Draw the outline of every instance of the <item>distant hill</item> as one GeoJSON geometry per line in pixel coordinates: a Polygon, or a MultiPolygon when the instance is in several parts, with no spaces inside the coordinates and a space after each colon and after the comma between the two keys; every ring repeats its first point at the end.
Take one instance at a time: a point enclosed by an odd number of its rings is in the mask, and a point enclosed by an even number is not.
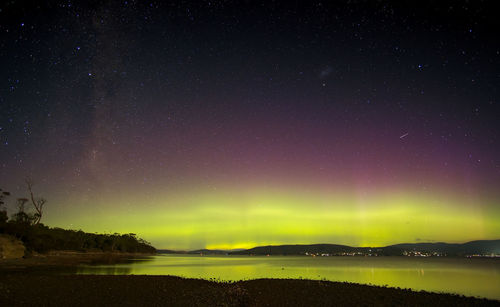
{"type": "Polygon", "coordinates": [[[437,243],[414,243],[398,244],[384,247],[384,250],[391,253],[404,251],[415,250],[426,252],[438,252],[446,254],[450,256],[461,256],[479,254],[485,255],[486,254],[500,254],[500,240],[479,240],[477,241],[473,241],[461,244],[455,244],[439,242],[437,243]]]}
{"type": "Polygon", "coordinates": [[[377,256],[399,256],[403,255],[416,256],[458,256],[460,257],[472,255],[489,255],[493,254],[500,255],[500,240],[479,240],[461,244],[447,243],[442,242],[436,243],[404,243],[381,247],[354,247],[343,245],[334,244],[286,245],[276,245],[260,246],[248,249],[226,250],[217,250],[203,249],[188,251],[158,250],[157,252],[161,254],[193,254],[216,255],[316,255],[320,255],[343,256],[341,255],[360,256],[370,255],[377,256]]]}
{"type": "Polygon", "coordinates": [[[203,249],[188,251],[182,251],[163,249],[157,250],[158,255],[159,254],[197,254],[218,255],[224,255],[239,251],[243,251],[245,249],[241,249],[221,250],[217,250],[203,249]]]}
{"type": "Polygon", "coordinates": [[[224,250],[215,250],[203,249],[199,249],[201,250],[197,250],[189,251],[188,254],[205,254],[220,255],[224,255],[230,253],[230,251],[224,250]]]}
{"type": "Polygon", "coordinates": [[[382,247],[352,247],[343,245],[329,244],[295,245],[262,246],[240,251],[229,253],[235,255],[296,255],[317,254],[342,255],[346,254],[353,255],[382,255],[389,256],[409,254],[416,254],[416,252],[427,255],[438,254],[442,256],[462,256],[478,254],[479,255],[496,254],[500,254],[500,240],[483,240],[479,241],[473,241],[461,244],[439,243],[409,243],[399,244],[382,247]]]}
{"type": "Polygon", "coordinates": [[[184,254],[188,252],[185,251],[179,251],[164,249],[158,249],[157,252],[157,254],[184,254]]]}
{"type": "Polygon", "coordinates": [[[347,253],[351,253],[359,251],[368,251],[370,248],[357,248],[343,245],[329,244],[315,244],[311,245],[289,245],[267,246],[262,246],[240,251],[230,253],[236,255],[246,255],[250,254],[255,255],[305,255],[306,253],[311,254],[328,254],[347,253]]]}
{"type": "Polygon", "coordinates": [[[473,241],[462,244],[464,250],[470,253],[476,252],[483,253],[489,253],[500,254],[500,240],[476,240],[478,241],[473,241]]]}

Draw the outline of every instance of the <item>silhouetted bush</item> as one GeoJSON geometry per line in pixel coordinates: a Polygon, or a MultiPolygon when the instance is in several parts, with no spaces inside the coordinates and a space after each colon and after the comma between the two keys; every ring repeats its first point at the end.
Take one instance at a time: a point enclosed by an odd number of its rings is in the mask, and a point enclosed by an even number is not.
{"type": "Polygon", "coordinates": [[[86,251],[93,250],[115,252],[142,253],[155,253],[156,249],[147,242],[139,238],[134,234],[100,234],[86,233],[80,230],[67,230],[59,228],[50,228],[40,223],[33,225],[22,218],[18,220],[12,219],[3,225],[0,231],[17,237],[24,243],[28,251],[33,251],[41,253],[53,250],[65,250],[86,251]]]}

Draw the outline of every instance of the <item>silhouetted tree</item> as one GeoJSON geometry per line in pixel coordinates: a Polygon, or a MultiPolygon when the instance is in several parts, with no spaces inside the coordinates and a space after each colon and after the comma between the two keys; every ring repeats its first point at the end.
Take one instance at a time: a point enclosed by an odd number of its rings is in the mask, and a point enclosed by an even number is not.
{"type": "Polygon", "coordinates": [[[26,198],[18,198],[17,200],[18,212],[25,212],[25,205],[29,200],[26,198]]]}
{"type": "Polygon", "coordinates": [[[8,218],[7,212],[4,210],[0,210],[0,226],[2,229],[4,227],[1,227],[3,225],[7,222],[8,218]]]}
{"type": "Polygon", "coordinates": [[[35,222],[36,218],[34,214],[32,214],[25,212],[25,204],[30,201],[26,198],[18,198],[17,201],[18,212],[14,214],[13,214],[12,218],[14,222],[32,225],[35,222]]]}
{"type": "Polygon", "coordinates": [[[34,184],[32,179],[28,177],[25,181],[27,185],[28,193],[29,191],[31,201],[33,206],[35,210],[35,212],[33,216],[34,218],[33,224],[37,225],[38,224],[39,224],[43,214],[43,208],[46,202],[47,201],[43,198],[35,198],[34,195],[32,188],[34,184]]]}
{"type": "Polygon", "coordinates": [[[1,188],[0,191],[0,205],[3,205],[4,203],[4,199],[5,197],[10,195],[10,193],[6,191],[3,191],[1,188]]]}
{"type": "Polygon", "coordinates": [[[10,194],[10,193],[1,189],[0,190],[0,225],[1,225],[5,224],[8,218],[6,209],[1,207],[5,204],[4,201],[5,197],[9,196],[10,194]]]}

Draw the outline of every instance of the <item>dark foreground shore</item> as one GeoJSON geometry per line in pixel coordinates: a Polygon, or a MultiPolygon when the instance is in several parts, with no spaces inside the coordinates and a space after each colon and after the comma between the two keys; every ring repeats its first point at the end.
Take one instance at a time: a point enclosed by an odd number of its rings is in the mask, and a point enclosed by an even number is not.
{"type": "Polygon", "coordinates": [[[126,275],[113,276],[107,275],[61,275],[38,273],[0,272],[0,306],[499,306],[500,302],[445,294],[439,294],[345,283],[304,280],[286,280],[266,279],[227,283],[167,276],[154,276],[126,275]]]}
{"type": "Polygon", "coordinates": [[[40,255],[26,259],[0,260],[0,306],[181,306],[500,306],[500,301],[473,298],[447,294],[442,294],[337,282],[287,279],[263,279],[228,283],[170,276],[116,275],[75,275],[79,264],[110,263],[129,262],[131,258],[140,259],[149,257],[144,254],[91,253],[59,252],[51,255],[40,255]]]}

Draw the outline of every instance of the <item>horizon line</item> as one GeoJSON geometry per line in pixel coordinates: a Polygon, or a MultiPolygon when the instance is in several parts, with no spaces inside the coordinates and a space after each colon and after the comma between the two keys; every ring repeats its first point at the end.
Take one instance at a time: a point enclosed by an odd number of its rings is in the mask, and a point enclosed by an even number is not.
{"type": "Polygon", "coordinates": [[[179,252],[186,252],[202,250],[212,250],[210,251],[218,250],[222,251],[243,250],[247,250],[260,247],[294,246],[309,245],[336,245],[349,247],[356,248],[382,248],[396,245],[409,244],[464,244],[472,242],[485,241],[500,241],[500,237],[496,239],[481,239],[464,241],[460,243],[456,242],[436,241],[431,241],[407,242],[397,243],[381,246],[355,246],[343,244],[333,243],[298,243],[276,244],[270,244],[256,245],[252,247],[248,248],[237,247],[233,248],[209,248],[205,247],[199,248],[189,249],[157,248],[157,250],[167,250],[179,252]]]}

